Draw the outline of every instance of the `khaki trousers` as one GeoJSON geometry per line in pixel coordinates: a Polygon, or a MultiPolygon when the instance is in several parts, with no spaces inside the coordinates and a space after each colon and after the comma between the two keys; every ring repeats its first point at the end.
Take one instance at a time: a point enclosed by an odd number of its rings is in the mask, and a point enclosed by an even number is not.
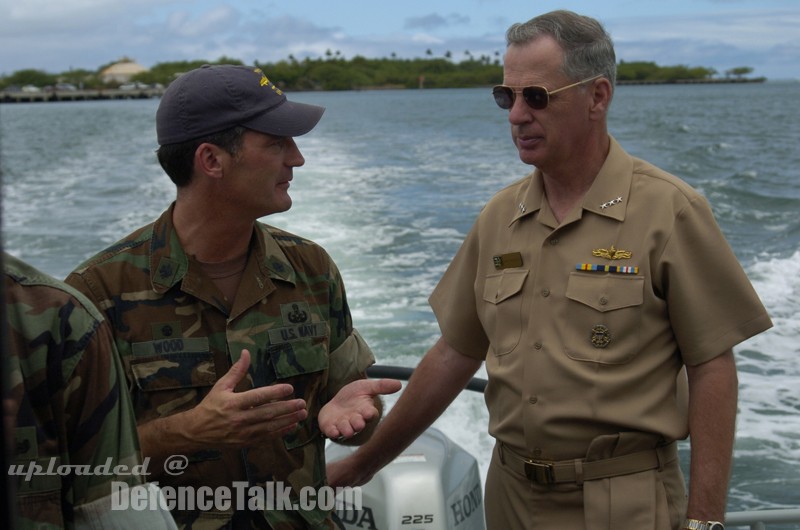
{"type": "MultiPolygon", "coordinates": [[[[526,477],[503,464],[496,444],[487,476],[485,491],[485,511],[488,530],[544,529],[573,530],[679,530],[685,516],[687,499],[684,479],[677,459],[660,468],[632,474],[577,483],[542,485],[532,482],[526,477]]],[[[636,447],[638,440],[631,446],[630,439],[619,441],[630,433],[618,435],[602,436],[593,441],[586,459],[606,458],[641,449],[636,447]]]]}

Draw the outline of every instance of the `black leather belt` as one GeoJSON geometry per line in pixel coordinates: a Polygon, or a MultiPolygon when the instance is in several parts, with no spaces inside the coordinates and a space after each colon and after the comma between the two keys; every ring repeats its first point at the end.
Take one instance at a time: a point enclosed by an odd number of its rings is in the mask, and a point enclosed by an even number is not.
{"type": "Polygon", "coordinates": [[[622,455],[600,460],[587,461],[583,459],[579,459],[559,461],[543,461],[524,458],[512,451],[499,441],[498,450],[501,462],[510,469],[526,477],[533,482],[543,485],[562,483],[576,483],[581,484],[586,481],[631,474],[653,469],[660,468],[678,458],[677,443],[673,442],[653,449],[622,455]]]}

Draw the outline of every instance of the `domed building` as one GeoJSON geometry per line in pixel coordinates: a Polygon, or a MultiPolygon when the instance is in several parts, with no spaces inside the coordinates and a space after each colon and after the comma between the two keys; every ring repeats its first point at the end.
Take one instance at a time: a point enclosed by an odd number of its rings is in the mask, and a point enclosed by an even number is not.
{"type": "Polygon", "coordinates": [[[125,58],[106,68],[100,72],[100,79],[105,83],[127,83],[134,75],[148,71],[148,69],[132,60],[125,58]]]}

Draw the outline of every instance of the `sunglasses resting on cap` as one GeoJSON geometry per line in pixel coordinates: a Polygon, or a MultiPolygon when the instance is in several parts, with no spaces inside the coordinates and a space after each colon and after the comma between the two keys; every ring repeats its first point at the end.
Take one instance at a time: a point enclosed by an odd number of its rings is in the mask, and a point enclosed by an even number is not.
{"type": "Polygon", "coordinates": [[[569,85],[550,91],[544,87],[535,85],[524,87],[514,87],[503,85],[498,85],[493,88],[493,94],[496,104],[501,108],[507,110],[513,106],[517,92],[521,92],[524,100],[528,106],[535,110],[543,110],[548,106],[550,98],[553,94],[581,85],[599,78],[604,74],[598,74],[569,85]]]}

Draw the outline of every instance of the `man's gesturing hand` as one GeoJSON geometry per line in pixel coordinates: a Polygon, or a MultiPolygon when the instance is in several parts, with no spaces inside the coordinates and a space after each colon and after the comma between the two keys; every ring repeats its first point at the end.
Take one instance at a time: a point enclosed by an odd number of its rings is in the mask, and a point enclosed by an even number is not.
{"type": "Polygon", "coordinates": [[[394,393],[401,389],[401,382],[393,379],[361,379],[352,382],[343,387],[321,410],[319,416],[319,427],[326,436],[332,439],[349,438],[362,431],[368,422],[378,417],[380,413],[375,401],[380,395],[394,393]]]}
{"type": "Polygon", "coordinates": [[[278,384],[256,388],[242,392],[234,392],[234,388],[247,374],[250,362],[250,352],[244,348],[240,358],[224,376],[220,378],[208,394],[197,407],[187,412],[186,427],[193,433],[195,440],[206,446],[238,448],[253,446],[268,437],[281,437],[293,431],[307,416],[306,404],[303,399],[287,399],[293,394],[293,386],[286,384],[278,384]]]}

